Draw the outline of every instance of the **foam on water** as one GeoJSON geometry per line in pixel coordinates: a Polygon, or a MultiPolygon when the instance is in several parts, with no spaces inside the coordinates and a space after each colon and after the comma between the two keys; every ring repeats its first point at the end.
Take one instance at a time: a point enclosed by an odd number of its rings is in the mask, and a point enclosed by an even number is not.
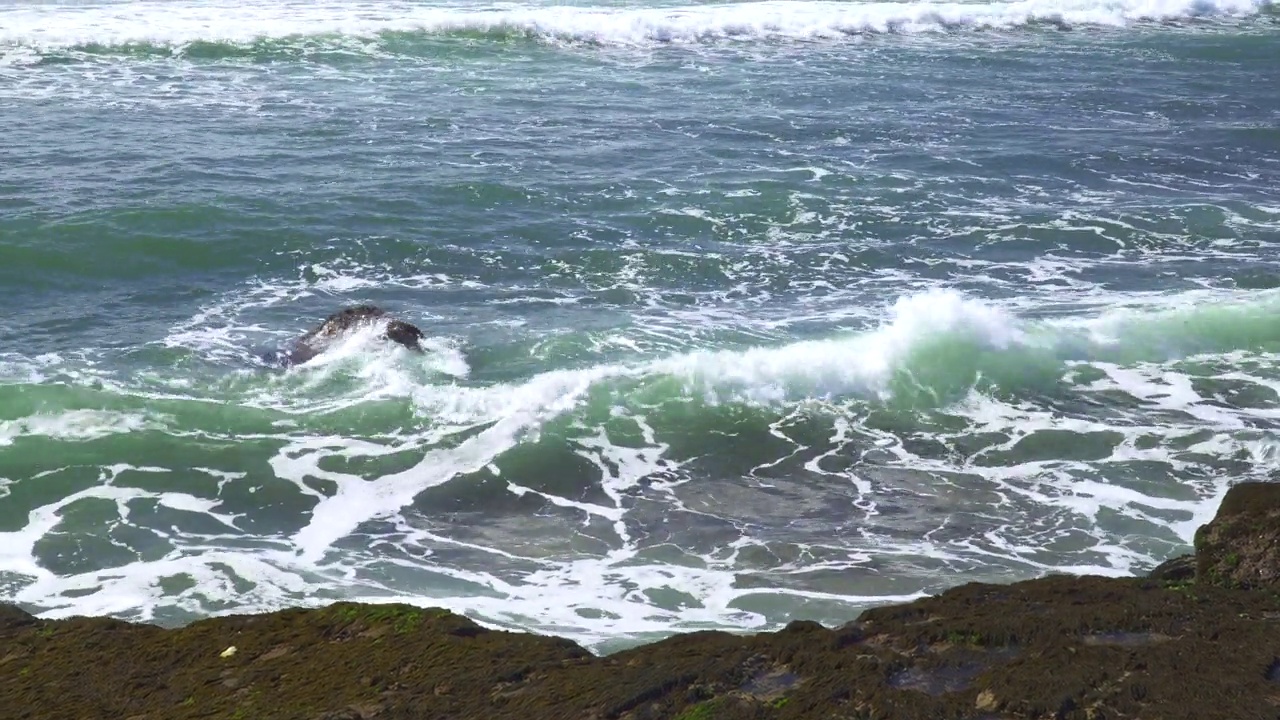
{"type": "MultiPolygon", "coordinates": [[[[1280,380],[1248,365],[1250,351],[1280,339],[1272,294],[1236,297],[1175,296],[1082,317],[1037,321],[954,291],[934,289],[886,303],[880,321],[827,338],[768,347],[703,350],[542,372],[510,383],[473,383],[464,346],[436,337],[422,357],[375,341],[376,328],[350,334],[319,359],[285,372],[252,371],[231,385],[149,376],[146,386],[55,362],[8,359],[5,384],[39,387],[37,370],[142,398],[218,394],[222,405],[286,412],[297,421],[265,423],[229,442],[263,444],[265,471],[209,467],[199,483],[174,475],[191,471],[114,463],[96,481],[32,507],[22,526],[0,533],[0,583],[8,597],[56,615],[90,612],[175,619],[228,610],[244,612],[332,599],[397,600],[448,606],[491,623],[557,632],[603,648],[618,639],[699,627],[768,627],[799,606],[853,608],[935,592],[940,574],[1006,579],[1052,570],[1120,575],[1146,568],[1211,515],[1228,482],[1214,462],[1241,463],[1231,480],[1267,471],[1275,439],[1251,429],[1250,418],[1280,418],[1275,408],[1214,405],[1199,387],[1204,370],[1178,364],[1245,353],[1215,379],[1275,388],[1280,380]],[[167,550],[100,567],[59,568],[40,544],[58,541],[69,508],[104,502],[115,508],[99,532],[142,531],[167,550]],[[715,443],[724,417],[717,408],[757,408],[762,433],[780,446],[725,485],[684,444],[688,432],[715,443]],[[504,541],[501,516],[451,523],[418,499],[452,486],[460,492],[485,477],[521,504],[539,497],[544,510],[521,518],[522,530],[504,541]],[[516,450],[562,445],[590,467],[591,487],[560,488],[510,463],[516,450]],[[1065,383],[1085,397],[1130,397],[1103,416],[1026,400],[1065,383]],[[386,423],[364,413],[356,424],[309,429],[307,423],[388,402],[406,404],[412,412],[386,423]],[[904,391],[924,424],[894,427],[874,418],[902,405],[904,391]],[[774,513],[791,513],[787,541],[774,538],[758,504],[765,496],[774,513]],[[809,503],[842,507],[841,514],[810,522],[809,503]],[[898,579],[883,584],[874,568],[889,563],[898,579]],[[670,425],[689,413],[706,418],[689,427],[670,425]],[[274,497],[261,509],[236,497],[274,497]],[[282,502],[297,509],[275,517],[267,509],[282,502]],[[162,523],[146,517],[156,512],[176,514],[162,523]],[[1053,450],[1054,437],[1075,438],[1053,450]],[[1022,373],[1029,362],[1045,372],[1022,373]]],[[[32,415],[0,423],[0,444],[14,450],[36,435],[74,444],[143,428],[227,443],[219,415],[210,424],[151,412],[72,409],[60,415],[32,415]]],[[[282,294],[278,288],[245,292],[180,325],[161,343],[222,358],[256,324],[245,313],[282,294]]],[[[7,478],[3,488],[48,478],[7,478]]],[[[71,467],[46,471],[73,483],[71,467]]],[[[126,534],[115,542],[133,549],[138,537],[126,534]]]]}
{"type": "Polygon", "coordinates": [[[91,440],[115,434],[122,434],[161,426],[142,414],[87,410],[74,410],[56,414],[38,414],[14,420],[0,421],[0,446],[11,445],[16,438],[39,436],[64,441],[71,440],[76,441],[91,440]]]}
{"type": "MultiPolygon", "coordinates": [[[[0,7],[0,45],[19,51],[122,46],[149,44],[182,52],[196,42],[242,44],[271,39],[336,36],[371,39],[388,32],[474,32],[526,35],[547,40],[597,43],[607,45],[650,45],[656,43],[701,43],[725,40],[820,40],[866,33],[912,33],[969,28],[1009,28],[1039,22],[1120,26],[1139,21],[1250,15],[1270,6],[1270,0],[1019,0],[1004,2],[831,2],[818,0],[747,2],[629,8],[605,8],[533,4],[445,4],[337,2],[116,2],[69,5],[25,5],[0,7]]],[[[361,44],[346,42],[342,47],[360,52],[361,44]]]]}
{"type": "MultiPolygon", "coordinates": [[[[312,511],[310,523],[291,539],[306,559],[317,560],[336,542],[367,520],[398,511],[426,489],[484,467],[520,441],[525,433],[536,430],[549,420],[573,409],[597,379],[610,373],[607,368],[595,371],[546,373],[521,386],[485,390],[482,397],[451,394],[443,399],[435,392],[414,399],[426,406],[435,421],[490,422],[487,428],[451,448],[426,453],[418,464],[408,469],[370,481],[356,475],[324,471],[318,465],[329,453],[305,451],[326,448],[324,439],[311,439],[287,448],[272,460],[277,475],[301,483],[305,476],[330,480],[337,485],[337,493],[321,501],[312,511]]],[[[345,452],[354,450],[344,440],[345,452]]]]}

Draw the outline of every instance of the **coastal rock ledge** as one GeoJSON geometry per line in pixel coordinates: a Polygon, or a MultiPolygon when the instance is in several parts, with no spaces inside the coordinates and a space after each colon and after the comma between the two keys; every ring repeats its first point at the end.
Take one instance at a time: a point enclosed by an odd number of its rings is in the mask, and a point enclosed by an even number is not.
{"type": "Polygon", "coordinates": [[[0,605],[0,717],[133,720],[297,718],[301,720],[499,719],[548,720],[775,718],[969,720],[1042,719],[1280,719],[1280,484],[1252,483],[1232,487],[1213,521],[1196,534],[1196,555],[1175,559],[1146,578],[1050,577],[1008,585],[968,584],[917,602],[866,611],[858,620],[834,630],[800,620],[775,633],[749,635],[699,631],[599,658],[565,639],[491,630],[446,611],[395,605],[336,604],[326,608],[213,618],[173,630],[100,618],[41,621],[15,607],[0,605]]]}

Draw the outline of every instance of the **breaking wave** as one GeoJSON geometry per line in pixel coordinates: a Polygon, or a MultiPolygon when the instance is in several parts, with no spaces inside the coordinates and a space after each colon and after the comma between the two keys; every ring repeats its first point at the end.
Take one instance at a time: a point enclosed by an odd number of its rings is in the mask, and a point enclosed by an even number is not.
{"type": "Polygon", "coordinates": [[[1272,0],[1017,0],[1005,2],[848,2],[770,1],[634,8],[524,5],[509,3],[481,6],[338,2],[307,3],[145,2],[67,6],[45,5],[0,9],[0,47],[16,55],[22,50],[62,58],[67,50],[91,54],[182,55],[205,58],[336,52],[407,55],[431,52],[422,45],[437,36],[445,36],[641,47],[663,44],[697,44],[730,41],[809,41],[837,39],[855,35],[1013,28],[1034,25],[1120,27],[1140,22],[1252,16],[1270,10],[1272,0]]]}
{"type": "MultiPolygon", "coordinates": [[[[679,401],[710,405],[742,404],[775,409],[799,403],[856,401],[900,408],[942,408],[977,392],[1014,400],[1027,393],[1037,396],[1060,387],[1071,366],[1094,363],[1120,365],[1173,362],[1195,356],[1280,350],[1280,296],[1268,291],[1243,300],[1214,299],[1195,293],[1153,299],[1146,305],[1107,310],[1093,317],[1022,318],[1001,307],[946,289],[908,295],[891,304],[879,324],[822,338],[772,346],[695,349],[663,357],[639,356],[586,366],[549,359],[553,368],[525,380],[498,384],[471,379],[467,349],[452,338],[429,338],[423,358],[380,347],[374,330],[359,333],[295,371],[277,375],[260,369],[259,348],[241,348],[245,369],[226,373],[230,330],[222,326],[205,333],[184,326],[165,341],[169,349],[218,359],[204,380],[170,375],[162,368],[113,381],[86,368],[60,372],[57,358],[26,362],[16,357],[0,363],[0,400],[14,411],[0,414],[0,444],[19,435],[42,432],[43,424],[28,417],[32,387],[46,387],[38,406],[47,411],[77,410],[88,401],[93,408],[126,413],[140,410],[148,401],[177,402],[185,398],[284,413],[294,417],[321,416],[363,403],[407,402],[417,415],[445,425],[484,422],[526,413],[545,419],[587,405],[647,408],[679,401]]],[[[171,358],[188,370],[192,367],[179,354],[171,358]]]]}

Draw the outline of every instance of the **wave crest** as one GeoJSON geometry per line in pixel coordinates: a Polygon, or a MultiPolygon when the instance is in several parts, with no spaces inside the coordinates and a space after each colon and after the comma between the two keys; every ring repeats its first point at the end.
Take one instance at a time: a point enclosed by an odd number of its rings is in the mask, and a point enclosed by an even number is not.
{"type": "Polygon", "coordinates": [[[200,57],[287,52],[338,51],[412,53],[414,44],[442,34],[620,46],[711,43],[726,41],[814,41],[866,34],[931,32],[964,29],[1010,28],[1045,23],[1064,25],[1123,26],[1136,22],[1255,15],[1270,8],[1274,0],[1017,0],[1002,2],[847,2],[766,0],[758,2],[640,8],[605,8],[562,6],[504,6],[470,7],[328,2],[324,3],[133,2],[73,7],[50,5],[0,10],[0,47],[15,51],[147,54],[182,54],[200,57]]]}

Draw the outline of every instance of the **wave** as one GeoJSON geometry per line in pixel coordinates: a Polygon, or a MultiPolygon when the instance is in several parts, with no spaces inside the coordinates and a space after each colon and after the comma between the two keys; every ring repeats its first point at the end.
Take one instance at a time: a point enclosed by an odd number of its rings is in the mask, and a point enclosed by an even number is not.
{"type": "MultiPolygon", "coordinates": [[[[936,290],[898,298],[876,327],[782,345],[693,350],[663,357],[618,358],[584,366],[576,356],[567,364],[548,357],[549,369],[526,379],[495,383],[471,379],[468,352],[451,340],[429,339],[424,357],[380,346],[373,332],[358,333],[325,355],[283,374],[251,367],[255,350],[243,352],[246,368],[227,374],[225,361],[209,365],[209,378],[173,377],[171,367],[113,380],[82,370],[62,374],[45,359],[40,367],[16,359],[0,363],[0,396],[57,378],[38,404],[47,411],[77,409],[83,399],[65,383],[92,385],[93,407],[104,408],[103,392],[133,398],[110,408],[134,412],[149,404],[180,402],[185,398],[218,405],[285,414],[305,423],[364,405],[364,420],[370,403],[399,403],[402,409],[387,411],[387,417],[400,424],[408,412],[447,425],[467,425],[523,413],[542,420],[589,406],[601,413],[612,407],[739,404],[774,408],[798,403],[853,401],[899,407],[941,407],[961,400],[974,391],[1015,399],[1025,394],[1042,395],[1059,387],[1072,364],[1104,363],[1125,366],[1168,363],[1191,358],[1280,350],[1280,292],[1255,293],[1247,300],[1205,297],[1197,292],[1153,298],[1148,304],[1110,310],[1092,317],[1022,318],[1006,308],[950,290],[936,290]]],[[[167,343],[172,351],[192,342],[187,352],[226,355],[222,331],[212,340],[183,326],[167,343]]],[[[172,358],[175,366],[191,372],[192,365],[180,353],[172,358]]],[[[32,401],[16,402],[25,391],[12,398],[14,406],[30,409],[32,401]]],[[[26,414],[20,411],[0,418],[17,421],[26,414]]]]}
{"type": "MultiPolygon", "coordinates": [[[[110,359],[0,356],[0,453],[8,463],[0,494],[18,496],[27,525],[3,534],[0,568],[25,578],[12,597],[56,613],[204,613],[355,595],[424,597],[504,623],[585,634],[665,630],[679,623],[744,624],[737,600],[763,591],[741,577],[778,577],[691,541],[697,568],[651,560],[646,532],[689,506],[668,491],[684,478],[737,477],[747,466],[796,474],[774,512],[738,502],[713,483],[708,528],[786,522],[797,492],[815,493],[787,532],[820,549],[832,526],[807,511],[831,499],[841,522],[859,516],[857,541],[835,543],[852,573],[874,554],[1000,573],[1050,569],[1122,573],[1172,540],[1135,538],[1134,520],[1184,543],[1220,497],[1220,478],[1272,467],[1271,439],[1248,431],[1235,413],[1176,377],[1185,360],[1229,365],[1229,380],[1249,371],[1265,385],[1277,368],[1263,353],[1280,349],[1280,293],[1165,295],[1087,316],[1025,317],[1007,306],[940,289],[892,301],[875,326],[769,347],[730,347],[568,366],[564,360],[515,381],[484,383],[465,350],[436,338],[423,357],[377,342],[374,330],[354,334],[325,357],[281,373],[211,364],[205,377],[188,354],[165,365],[105,374],[110,359]],[[122,526],[161,522],[168,553],[122,557],[114,551],[73,566],[39,543],[82,500],[120,508],[122,526]],[[549,548],[580,526],[612,543],[608,556],[543,554],[536,525],[509,545],[504,523],[529,521],[528,494],[550,501],[549,548]],[[1111,423],[1097,404],[1066,418],[1056,403],[1036,403],[1066,382],[1101,403],[1124,391],[1145,404],[1138,424],[1111,423]],[[1186,472],[1177,498],[1128,476],[1136,460],[1186,472]],[[959,422],[942,429],[930,413],[859,413],[873,403],[952,404],[959,422]],[[929,503],[904,541],[901,483],[932,482],[929,503]],[[1043,545],[1067,532],[1080,539],[1082,523],[1096,544],[1041,565],[1043,545]],[[975,463],[959,463],[910,438],[918,427],[962,444],[975,463]],[[697,608],[663,608],[643,596],[674,583],[700,600],[697,608]],[[960,518],[973,526],[960,540],[920,539],[960,518]],[[878,455],[853,474],[841,460],[875,446],[878,455]],[[946,483],[960,470],[973,485],[966,500],[946,483]],[[1094,376],[1065,381],[1076,363],[1095,363],[1094,376]],[[831,422],[809,423],[812,400],[820,413],[845,410],[831,422]],[[164,589],[167,578],[188,575],[175,595],[164,589]],[[883,501],[885,516],[856,514],[883,501]],[[1239,452],[1256,453],[1243,472],[1239,452]]],[[[185,324],[172,330],[170,351],[225,353],[227,327],[203,336],[185,324]]],[[[764,590],[778,600],[858,603],[870,597],[798,591],[788,580],[764,590]]],[[[91,544],[113,530],[90,520],[58,530],[91,544]]],[[[767,544],[749,530],[727,536],[736,548],[767,544]]],[[[821,575],[833,567],[820,562],[780,572],[821,575]]],[[[900,577],[912,593],[924,587],[909,568],[900,577]]]]}
{"type": "MultiPolygon", "coordinates": [[[[1174,363],[1188,359],[1280,350],[1280,293],[1259,293],[1246,300],[1210,298],[1196,292],[1150,299],[1149,304],[1110,309],[1096,316],[1041,319],[1022,318],[1006,308],[950,290],[936,290],[900,297],[876,327],[782,345],[694,350],[665,357],[551,369],[522,381],[493,385],[423,382],[425,367],[460,378],[467,376],[465,355],[452,347],[411,366],[412,378],[387,368],[407,355],[382,351],[364,356],[379,369],[363,367],[351,345],[343,351],[343,362],[323,362],[302,372],[324,376],[354,373],[379,387],[361,386],[352,397],[409,397],[420,415],[463,425],[519,414],[538,417],[536,424],[576,409],[605,414],[615,407],[640,408],[734,404],[776,409],[801,403],[868,403],[900,408],[940,408],[963,400],[975,391],[1011,400],[1057,392],[1072,366],[1083,364],[1137,365],[1174,363]]],[[[332,381],[300,380],[333,388],[332,381]]]]}
{"type": "Polygon", "coordinates": [[[131,2],[73,6],[45,5],[0,9],[0,48],[25,49],[41,53],[72,50],[90,53],[177,54],[206,57],[246,54],[341,52],[412,54],[414,44],[440,35],[622,46],[711,43],[725,41],[797,41],[837,39],[853,35],[1009,28],[1045,23],[1057,25],[1124,26],[1138,22],[1256,15],[1271,8],[1274,0],[1015,0],[1003,2],[851,2],[769,0],[754,2],[636,8],[521,5],[511,4],[476,6],[326,2],[319,3],[131,2]]]}
{"type": "Polygon", "coordinates": [[[843,337],[801,342],[775,348],[698,352],[656,362],[652,369],[679,379],[685,390],[713,402],[736,401],[763,404],[859,397],[898,406],[943,405],[961,399],[973,390],[1012,394],[1052,391],[1072,363],[1111,363],[1125,365],[1176,361],[1196,356],[1246,352],[1268,352],[1280,349],[1280,296],[1265,294],[1246,301],[1211,301],[1195,293],[1156,300],[1164,305],[1112,309],[1096,317],[1037,320],[1022,319],[1000,307],[946,289],[903,297],[891,307],[888,318],[876,329],[843,337]]]}

